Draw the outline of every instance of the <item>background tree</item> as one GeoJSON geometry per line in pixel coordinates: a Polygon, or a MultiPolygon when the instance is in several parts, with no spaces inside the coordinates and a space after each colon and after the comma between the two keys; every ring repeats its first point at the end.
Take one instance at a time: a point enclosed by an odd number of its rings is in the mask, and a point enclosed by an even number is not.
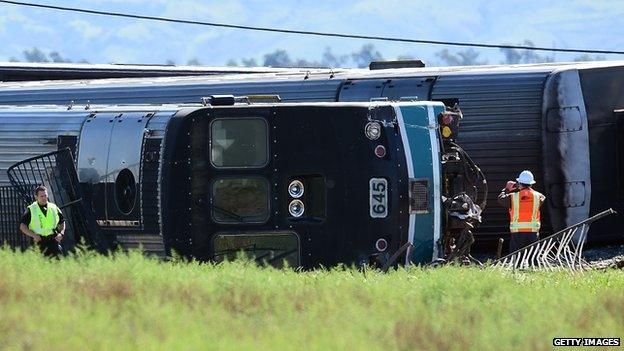
{"type": "Polygon", "coordinates": [[[263,66],[276,67],[293,67],[293,63],[288,54],[286,50],[279,49],[271,53],[264,55],[264,62],[263,66]]]}
{"type": "Polygon", "coordinates": [[[375,61],[380,61],[384,60],[384,59],[380,52],[376,50],[373,44],[365,44],[359,51],[351,54],[351,60],[355,63],[357,67],[362,68],[369,66],[370,62],[375,61]]]}
{"type": "MultiPolygon", "coordinates": [[[[504,60],[500,62],[503,64],[516,64],[537,63],[554,62],[555,60],[554,54],[550,56],[546,55],[540,55],[535,51],[531,50],[515,49],[510,49],[504,48],[499,50],[504,54],[504,60]]],[[[521,45],[533,47],[535,46],[533,42],[529,40],[525,40],[521,45]]]]}
{"type": "MultiPolygon", "coordinates": [[[[52,51],[47,54],[43,51],[36,47],[22,51],[24,62],[39,63],[45,63],[49,62],[60,63],[69,63],[73,62],[73,61],[64,57],[57,51],[52,51]]],[[[9,61],[14,62],[19,62],[22,61],[14,57],[10,57],[9,61]]],[[[83,59],[77,62],[81,63],[87,63],[89,62],[83,59]]]]}
{"type": "Polygon", "coordinates": [[[200,66],[202,65],[200,61],[196,58],[191,58],[187,63],[188,66],[200,66]]]}
{"type": "Polygon", "coordinates": [[[576,62],[591,61],[602,61],[606,60],[606,57],[603,55],[596,55],[584,54],[574,58],[575,63],[576,62]]]}
{"type": "Polygon", "coordinates": [[[442,62],[442,66],[462,66],[483,65],[488,64],[487,60],[479,60],[478,58],[480,54],[473,49],[468,49],[456,52],[457,53],[451,53],[447,48],[436,53],[435,56],[439,58],[442,62]]]}

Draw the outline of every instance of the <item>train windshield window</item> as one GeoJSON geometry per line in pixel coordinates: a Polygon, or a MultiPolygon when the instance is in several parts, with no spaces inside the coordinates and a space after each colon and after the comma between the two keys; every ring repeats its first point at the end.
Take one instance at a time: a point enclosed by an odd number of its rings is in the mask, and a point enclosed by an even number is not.
{"type": "Polygon", "coordinates": [[[261,118],[229,118],[225,119],[216,119],[211,123],[210,137],[211,161],[214,166],[218,168],[232,168],[261,167],[265,166],[268,161],[268,129],[267,122],[261,118]]]}
{"type": "Polygon", "coordinates": [[[269,213],[269,186],[266,180],[259,178],[223,178],[215,181],[212,186],[212,216],[215,221],[219,223],[263,223],[268,219],[269,213]]]}
{"type": "Polygon", "coordinates": [[[237,233],[219,234],[215,236],[214,243],[214,257],[215,261],[220,262],[226,260],[233,260],[242,255],[248,259],[252,259],[260,263],[266,263],[278,267],[283,267],[285,262],[290,267],[297,267],[300,265],[299,248],[299,241],[297,235],[291,232],[266,232],[264,233],[237,233]]]}

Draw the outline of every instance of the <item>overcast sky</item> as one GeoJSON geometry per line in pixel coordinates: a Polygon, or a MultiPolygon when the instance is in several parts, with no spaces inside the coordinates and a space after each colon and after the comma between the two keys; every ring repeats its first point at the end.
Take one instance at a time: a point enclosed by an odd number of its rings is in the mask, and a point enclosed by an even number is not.
{"type": "MultiPolygon", "coordinates": [[[[332,32],[449,41],[519,44],[528,38],[538,46],[611,50],[624,50],[624,1],[571,0],[567,1],[425,1],[391,0],[294,1],[282,0],[249,1],[237,0],[222,1],[200,0],[85,0],[49,1],[31,0],[37,3],[194,20],[252,26],[275,27],[297,30],[332,32]]],[[[462,48],[451,47],[280,34],[110,17],[23,7],[0,3],[0,62],[13,57],[23,60],[22,51],[36,46],[46,52],[57,51],[64,57],[76,61],[84,59],[92,63],[163,63],[169,59],[180,65],[197,58],[204,65],[223,65],[230,59],[255,58],[261,62],[264,54],[280,49],[286,49],[292,58],[319,60],[325,48],[330,46],[336,55],[357,51],[363,44],[372,43],[385,59],[394,59],[401,55],[408,55],[436,63],[435,52],[448,48],[452,53],[462,48]]],[[[479,56],[491,63],[498,63],[503,59],[498,49],[482,49],[479,56]]],[[[556,54],[556,60],[570,60],[577,55],[556,54]]],[[[605,55],[606,59],[624,59],[623,55],[605,55]]]]}

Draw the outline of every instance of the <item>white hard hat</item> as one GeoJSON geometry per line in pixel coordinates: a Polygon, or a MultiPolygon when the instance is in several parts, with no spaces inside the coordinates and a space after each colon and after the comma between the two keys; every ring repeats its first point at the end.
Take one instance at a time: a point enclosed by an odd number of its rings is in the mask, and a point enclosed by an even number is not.
{"type": "Polygon", "coordinates": [[[522,171],[516,180],[520,183],[524,184],[531,185],[536,183],[534,179],[534,177],[531,171],[527,170],[523,170],[525,171],[522,171]]]}

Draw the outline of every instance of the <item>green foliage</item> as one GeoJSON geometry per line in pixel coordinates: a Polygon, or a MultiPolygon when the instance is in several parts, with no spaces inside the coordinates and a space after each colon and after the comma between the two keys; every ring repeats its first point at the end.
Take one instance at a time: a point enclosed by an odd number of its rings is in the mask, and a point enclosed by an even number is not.
{"type": "Polygon", "coordinates": [[[72,257],[58,261],[45,259],[33,250],[19,254],[3,248],[0,255],[0,349],[59,350],[94,349],[151,350],[269,349],[324,350],[451,350],[552,349],[552,338],[594,336],[621,337],[624,316],[621,309],[624,304],[624,272],[620,270],[574,274],[562,272],[516,273],[490,269],[447,267],[440,269],[401,269],[385,274],[368,270],[366,274],[344,267],[306,272],[258,267],[252,263],[243,261],[214,265],[176,259],[169,263],[147,258],[135,252],[102,256],[83,250],[72,257]]]}

